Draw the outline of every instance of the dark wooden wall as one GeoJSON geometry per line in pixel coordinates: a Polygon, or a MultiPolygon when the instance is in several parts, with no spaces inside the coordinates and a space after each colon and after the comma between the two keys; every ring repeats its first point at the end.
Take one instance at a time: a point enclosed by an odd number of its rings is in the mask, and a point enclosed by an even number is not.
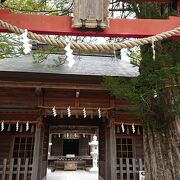
{"type": "Polygon", "coordinates": [[[37,98],[35,92],[36,91],[32,88],[25,88],[27,89],[21,88],[0,88],[0,106],[6,105],[16,106],[24,106],[24,107],[37,105],[37,98]]]}
{"type": "Polygon", "coordinates": [[[90,155],[89,150],[89,140],[86,136],[86,138],[80,138],[79,141],[79,156],[89,156],[90,155]]]}
{"type": "MultiPolygon", "coordinates": [[[[109,124],[105,122],[103,118],[98,118],[97,114],[92,118],[88,117],[84,119],[81,113],[77,119],[74,115],[68,119],[67,114],[60,120],[59,115],[53,118],[51,109],[53,106],[60,107],[66,107],[70,106],[79,107],[114,107],[112,114],[113,114],[115,121],[131,122],[135,122],[139,120],[132,118],[134,117],[123,110],[130,105],[127,101],[121,100],[114,100],[102,86],[100,88],[100,81],[96,82],[95,78],[91,79],[86,85],[87,80],[86,77],[79,78],[72,82],[74,76],[69,78],[69,80],[57,77],[56,80],[52,78],[47,82],[45,79],[43,80],[39,77],[34,78],[35,75],[29,75],[28,81],[26,82],[25,78],[21,77],[21,81],[15,78],[11,81],[15,83],[14,87],[8,87],[8,83],[5,87],[0,87],[0,120],[11,119],[9,120],[36,121],[42,120],[43,124],[42,128],[39,134],[41,142],[39,142],[40,154],[40,161],[37,168],[41,171],[40,178],[45,177],[47,164],[49,125],[72,125],[97,126],[99,129],[99,166],[100,168],[99,175],[105,179],[107,167],[107,146],[109,139],[107,139],[106,130],[105,130],[109,124]],[[44,106],[49,107],[48,115],[45,110],[36,107],[39,106],[44,106]],[[79,98],[76,97],[77,87],[81,87],[79,98]],[[75,83],[81,84],[76,87],[75,83]],[[40,86],[35,86],[38,82],[40,86]],[[66,85],[60,84],[66,82],[66,85]],[[92,83],[96,83],[95,87],[92,83]],[[64,86],[64,89],[60,86],[64,86]]],[[[4,139],[3,133],[0,132],[0,158],[7,158],[11,153],[12,149],[11,142],[13,137],[9,135],[6,135],[7,142],[4,139]]],[[[135,150],[137,158],[142,156],[142,137],[136,137],[135,150]]],[[[81,142],[84,147],[81,151],[82,154],[86,154],[85,141],[81,142]]],[[[110,120],[111,114],[108,111],[110,120]]]]}
{"type": "Polygon", "coordinates": [[[23,133],[17,132],[19,133],[9,132],[0,132],[0,159],[1,163],[3,158],[4,160],[5,158],[9,159],[13,158],[13,154],[14,144],[15,137],[26,137],[24,138],[30,137],[34,137],[34,134],[32,133],[23,133]]]}
{"type": "Polygon", "coordinates": [[[143,141],[143,137],[141,134],[140,136],[136,136],[135,139],[135,152],[136,152],[135,156],[138,160],[140,158],[144,159],[144,154],[143,141]]]}
{"type": "Polygon", "coordinates": [[[13,136],[11,134],[3,133],[5,134],[0,133],[0,162],[2,162],[2,159],[6,158],[9,159],[11,154],[11,151],[13,143],[13,136]]]}

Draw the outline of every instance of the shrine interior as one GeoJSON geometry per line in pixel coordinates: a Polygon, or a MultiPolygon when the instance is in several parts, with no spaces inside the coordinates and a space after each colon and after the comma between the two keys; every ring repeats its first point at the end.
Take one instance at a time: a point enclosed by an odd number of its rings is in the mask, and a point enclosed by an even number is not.
{"type": "MultiPolygon", "coordinates": [[[[93,135],[99,136],[98,135],[98,127],[94,126],[80,126],[58,125],[56,126],[50,126],[49,134],[49,138],[48,159],[48,168],[52,170],[50,171],[61,170],[86,170],[92,166],[91,148],[90,148],[89,144],[92,140],[93,135]]],[[[77,118],[76,121],[78,121],[77,118]]]]}

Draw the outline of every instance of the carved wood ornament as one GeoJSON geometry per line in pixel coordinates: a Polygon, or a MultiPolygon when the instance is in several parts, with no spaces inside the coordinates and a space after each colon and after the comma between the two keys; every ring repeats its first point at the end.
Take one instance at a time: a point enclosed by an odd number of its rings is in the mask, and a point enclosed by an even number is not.
{"type": "Polygon", "coordinates": [[[77,28],[83,28],[81,27],[88,28],[99,28],[104,29],[108,27],[109,26],[108,19],[108,11],[109,1],[107,0],[74,0],[73,3],[73,22],[72,27],[77,28]]]}

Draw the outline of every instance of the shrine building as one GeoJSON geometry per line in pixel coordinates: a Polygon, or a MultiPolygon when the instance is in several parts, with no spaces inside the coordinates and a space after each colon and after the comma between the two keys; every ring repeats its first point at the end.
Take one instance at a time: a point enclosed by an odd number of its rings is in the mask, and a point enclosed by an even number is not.
{"type": "Polygon", "coordinates": [[[140,171],[144,170],[143,153],[143,136],[142,121],[131,113],[125,109],[133,105],[122,99],[117,99],[110,94],[103,84],[103,76],[109,76],[131,78],[138,76],[138,69],[126,61],[116,58],[112,55],[107,54],[97,54],[91,55],[79,54],[75,56],[75,63],[73,67],[69,67],[66,62],[61,65],[54,64],[52,56],[40,63],[33,63],[33,58],[29,55],[21,57],[4,59],[0,64],[0,121],[1,125],[0,138],[0,179],[5,180],[13,180],[17,179],[22,180],[36,180],[45,179],[48,167],[52,171],[63,170],[86,170],[92,166],[92,160],[89,143],[92,139],[93,135],[97,136],[99,144],[98,168],[99,180],[134,179],[138,179],[140,171]]]}

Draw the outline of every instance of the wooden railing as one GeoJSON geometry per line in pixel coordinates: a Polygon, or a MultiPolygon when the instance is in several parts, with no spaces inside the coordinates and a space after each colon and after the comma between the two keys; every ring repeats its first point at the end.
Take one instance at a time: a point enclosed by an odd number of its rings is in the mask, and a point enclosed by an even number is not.
{"type": "Polygon", "coordinates": [[[126,158],[120,158],[118,159],[117,168],[117,179],[120,180],[139,180],[139,171],[144,171],[144,163],[142,159],[126,158]]]}
{"type": "Polygon", "coordinates": [[[23,160],[19,158],[20,159],[13,159],[13,158],[9,160],[8,159],[4,159],[0,164],[0,179],[3,180],[29,180],[31,179],[32,169],[32,164],[29,164],[29,159],[27,159],[23,160]]]}

